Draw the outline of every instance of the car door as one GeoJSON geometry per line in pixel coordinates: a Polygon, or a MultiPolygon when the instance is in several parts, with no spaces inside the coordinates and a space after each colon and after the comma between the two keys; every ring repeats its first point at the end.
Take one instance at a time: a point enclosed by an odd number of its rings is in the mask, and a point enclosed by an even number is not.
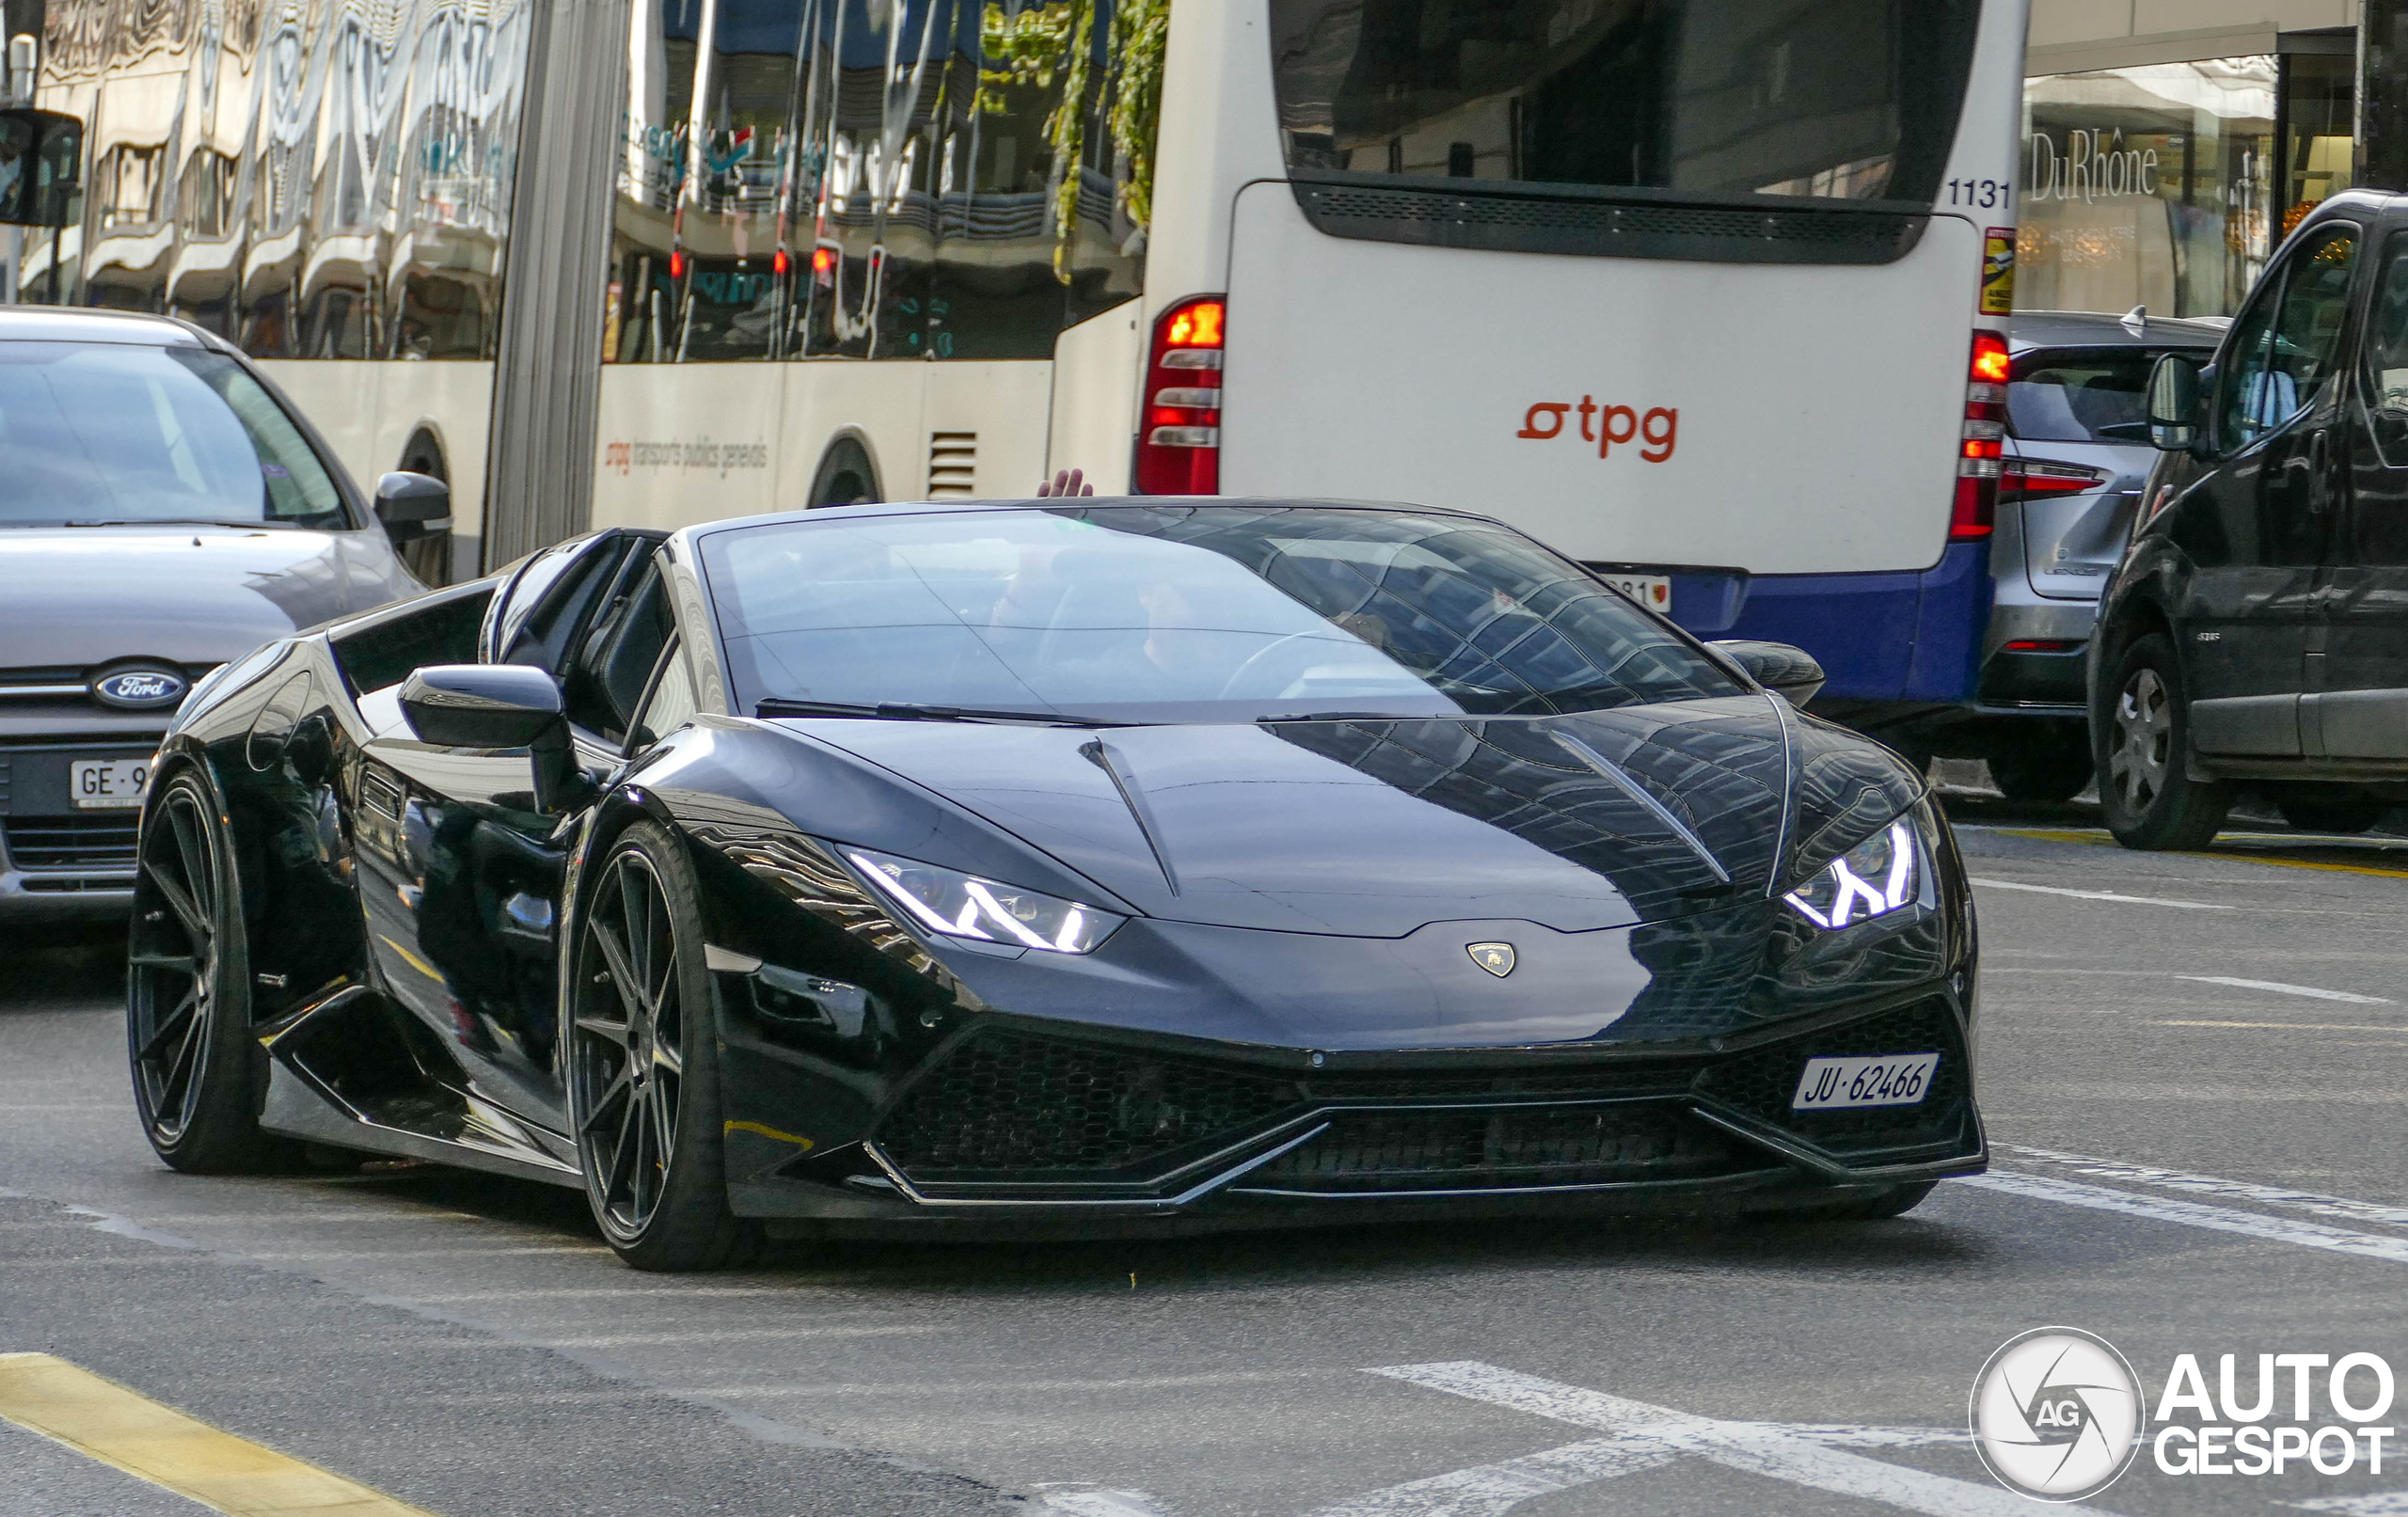
{"type": "Polygon", "coordinates": [[[2199,488],[2210,494],[2209,510],[2186,512],[2174,538],[2194,562],[2181,621],[2194,742],[2201,752],[2294,757],[2300,752],[2299,701],[2312,633],[2321,634],[2318,609],[2324,547],[2344,486],[2347,409],[2339,368],[2361,229],[2334,221],[2311,230],[2264,279],[2234,329],[2214,389],[2213,436],[2223,459],[2199,488]]]}
{"type": "Polygon", "coordinates": [[[2408,760],[2408,229],[2397,229],[2386,237],[2371,277],[2349,390],[2349,497],[2329,545],[2327,580],[2320,602],[2326,624],[2321,652],[2311,652],[2302,710],[2303,747],[2307,756],[2351,760],[2408,760]]]}
{"type": "MultiPolygon", "coordinates": [[[[558,1133],[566,1117],[557,1058],[557,920],[562,874],[577,818],[536,811],[531,757],[522,751],[489,753],[422,743],[400,717],[396,687],[361,700],[377,733],[363,748],[359,810],[372,825],[360,829],[371,952],[394,999],[436,1035],[468,1078],[480,1119],[501,1128],[514,1118],[558,1133]]],[[[514,580],[486,617],[481,661],[534,664],[572,684],[579,650],[658,544],[657,535],[605,531],[540,558],[514,580]]],[[[579,743],[579,767],[607,774],[617,753],[606,745],[579,743]]]]}

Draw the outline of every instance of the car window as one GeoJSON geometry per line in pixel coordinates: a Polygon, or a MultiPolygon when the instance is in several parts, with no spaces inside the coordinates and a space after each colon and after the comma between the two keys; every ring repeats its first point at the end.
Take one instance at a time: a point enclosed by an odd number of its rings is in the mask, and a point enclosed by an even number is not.
{"type": "Polygon", "coordinates": [[[697,704],[690,674],[679,647],[673,640],[661,661],[652,691],[646,699],[633,729],[634,742],[646,745],[677,730],[696,714],[697,704]]]}
{"type": "Polygon", "coordinates": [[[499,619],[500,661],[530,665],[556,674],[564,673],[578,640],[590,626],[615,585],[628,577],[631,553],[647,553],[657,545],[646,539],[605,537],[579,545],[555,561],[538,561],[522,576],[499,619]]]}
{"type": "Polygon", "coordinates": [[[657,560],[648,552],[641,568],[622,576],[610,599],[584,634],[570,665],[562,673],[564,706],[571,721],[616,744],[625,740],[646,686],[674,628],[666,591],[657,560]]]}
{"type": "Polygon", "coordinates": [[[2396,467],[2408,464],[2408,232],[2396,232],[2387,240],[2363,338],[2367,404],[2376,417],[2376,431],[2386,463],[2396,467]]]}
{"type": "Polygon", "coordinates": [[[2276,279],[2270,278],[2236,330],[2230,370],[2220,387],[2220,437],[2227,447],[2242,446],[2295,417],[2310,403],[2333,371],[2347,313],[2349,289],[2357,232],[2354,227],[2339,224],[2323,229],[2288,258],[2276,279]]]}
{"type": "Polygon", "coordinates": [[[198,349],[137,344],[12,340],[0,343],[0,526],[112,521],[169,521],[344,528],[351,526],[335,479],[274,397],[233,357],[198,349]]]}
{"type": "Polygon", "coordinates": [[[2102,348],[2034,350],[2014,360],[2008,391],[2009,430],[2019,439],[2091,442],[2147,442],[2146,403],[2147,383],[2156,360],[2166,352],[2186,352],[2203,360],[2207,355],[2194,348],[2118,346],[2102,348]]]}

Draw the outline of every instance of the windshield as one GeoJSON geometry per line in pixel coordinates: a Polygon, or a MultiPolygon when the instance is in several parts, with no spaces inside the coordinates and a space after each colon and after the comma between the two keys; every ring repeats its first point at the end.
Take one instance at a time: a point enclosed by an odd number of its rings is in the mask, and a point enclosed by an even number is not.
{"type": "Polygon", "coordinates": [[[1291,169],[1671,190],[1715,198],[1767,196],[1933,202],[1941,188],[1972,57],[1978,0],[1270,0],[1275,84],[1291,169]]]}
{"type": "Polygon", "coordinates": [[[196,349],[129,344],[0,340],[0,525],[51,525],[86,522],[216,522],[346,527],[339,489],[290,418],[234,358],[196,349]]]}
{"type": "Polygon", "coordinates": [[[1572,564],[1511,531],[1478,521],[1363,510],[1234,505],[1070,507],[786,522],[708,534],[702,546],[740,711],[769,699],[863,706],[903,703],[1160,722],[1244,720],[1311,715],[1537,714],[1740,692],[1745,687],[1698,648],[1572,564]]]}

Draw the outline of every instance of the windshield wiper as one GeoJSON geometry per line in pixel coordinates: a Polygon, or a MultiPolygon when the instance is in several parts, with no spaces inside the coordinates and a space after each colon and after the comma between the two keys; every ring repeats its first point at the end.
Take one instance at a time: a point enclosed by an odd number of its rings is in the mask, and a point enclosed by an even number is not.
{"type": "Polygon", "coordinates": [[[1032,712],[904,703],[840,703],[769,697],[756,703],[755,715],[761,718],[796,717],[832,717],[892,720],[1028,722],[1082,727],[1117,727],[1126,723],[1050,712],[1032,712]]]}
{"type": "Polygon", "coordinates": [[[62,525],[71,528],[97,528],[129,526],[202,526],[239,529],[262,529],[287,526],[291,524],[267,520],[235,521],[208,518],[131,518],[127,519],[68,519],[62,525]]]}

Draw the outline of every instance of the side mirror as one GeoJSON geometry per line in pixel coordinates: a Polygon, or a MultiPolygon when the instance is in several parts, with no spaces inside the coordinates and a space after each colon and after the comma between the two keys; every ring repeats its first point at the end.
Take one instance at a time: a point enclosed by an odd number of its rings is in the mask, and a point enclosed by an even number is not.
{"type": "Polygon", "coordinates": [[[543,670],[524,665],[457,664],[428,666],[415,671],[404,683],[398,701],[405,720],[420,740],[437,746],[491,753],[525,751],[531,760],[534,811],[552,813],[578,788],[578,782],[559,681],[543,670]]]}
{"type": "Polygon", "coordinates": [[[2160,356],[2151,371],[2147,393],[2147,416],[2150,442],[2160,450],[2181,451],[2195,446],[2200,401],[2200,369],[2191,359],[2171,353],[2160,356]]]}
{"type": "Polygon", "coordinates": [[[0,110],[0,224],[62,229],[77,218],[75,203],[81,191],[84,123],[76,117],[51,111],[19,107],[0,110]]]}
{"type": "Polygon", "coordinates": [[[1802,707],[1817,693],[1827,679],[1826,672],[1814,657],[1793,645],[1759,640],[1735,640],[1709,643],[1740,666],[1753,680],[1787,699],[1793,705],[1802,707]]]}
{"type": "Polygon", "coordinates": [[[447,482],[423,474],[397,471],[384,474],[376,483],[374,510],[378,520],[395,545],[427,538],[449,530],[452,526],[452,503],[447,482]]]}

